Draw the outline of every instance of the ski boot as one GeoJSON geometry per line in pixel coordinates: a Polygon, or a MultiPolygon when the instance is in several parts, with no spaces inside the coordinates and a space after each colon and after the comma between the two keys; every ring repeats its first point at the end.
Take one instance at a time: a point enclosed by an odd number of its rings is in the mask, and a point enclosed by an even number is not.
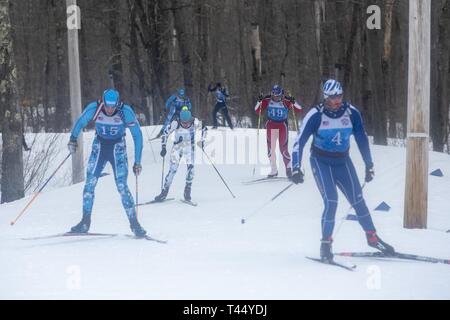
{"type": "Polygon", "coordinates": [[[146,235],[146,231],[142,227],[137,220],[137,218],[134,218],[130,219],[130,228],[137,238],[144,238],[146,235]]]}
{"type": "Polygon", "coordinates": [[[292,169],[290,168],[286,168],[286,175],[288,179],[291,179],[292,177],[292,169]]]}
{"type": "Polygon", "coordinates": [[[168,189],[164,189],[162,190],[160,195],[156,196],[154,200],[158,202],[161,202],[165,200],[167,196],[169,190],[168,189]]]}
{"type": "Polygon", "coordinates": [[[191,195],[191,184],[186,184],[184,191],[184,198],[185,200],[190,202],[192,200],[191,195]]]}
{"type": "Polygon", "coordinates": [[[329,262],[333,261],[334,256],[332,252],[332,239],[328,239],[330,240],[321,240],[320,255],[322,261],[325,262],[329,262]]]}
{"type": "Polygon", "coordinates": [[[70,232],[68,233],[88,233],[90,227],[91,219],[90,215],[83,215],[82,219],[76,226],[72,227],[70,232]]]}
{"type": "Polygon", "coordinates": [[[278,176],[278,172],[270,172],[272,173],[268,174],[267,178],[270,178],[268,179],[273,178],[274,178],[278,176]]]}
{"type": "Polygon", "coordinates": [[[369,246],[374,248],[380,251],[387,256],[396,254],[395,253],[395,249],[390,245],[381,240],[375,231],[368,231],[370,232],[366,232],[367,241],[369,246]]]}

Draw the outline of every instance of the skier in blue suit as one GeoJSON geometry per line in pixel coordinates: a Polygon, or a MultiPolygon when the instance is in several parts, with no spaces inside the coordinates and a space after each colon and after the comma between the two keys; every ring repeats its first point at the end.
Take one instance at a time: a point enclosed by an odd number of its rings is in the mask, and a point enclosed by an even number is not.
{"type": "Polygon", "coordinates": [[[71,153],[75,153],[77,148],[77,139],[81,130],[87,126],[92,120],[95,124],[96,135],[93,143],[92,150],[87,167],[87,173],[86,182],[83,193],[83,214],[81,222],[70,230],[74,233],[87,233],[90,227],[95,187],[102,172],[108,162],[112,165],[117,189],[121,197],[122,203],[128,217],[131,229],[137,237],[144,237],[146,233],[137,220],[134,200],[127,185],[128,167],[125,138],[125,129],[129,129],[132,135],[135,147],[135,163],[133,167],[133,173],[137,176],[142,172],[141,162],[142,150],[142,133],[134,112],[131,106],[123,103],[120,98],[119,92],[113,89],[108,89],[104,93],[100,101],[90,103],[75,124],[73,128],[68,146],[71,153]]]}
{"type": "Polygon", "coordinates": [[[163,134],[166,129],[174,120],[178,120],[179,115],[183,107],[187,106],[190,112],[192,109],[192,105],[190,99],[186,95],[185,88],[179,88],[177,93],[171,96],[166,102],[165,106],[168,111],[168,114],[163,124],[163,126],[158,136],[159,138],[163,134]]]}
{"type": "Polygon", "coordinates": [[[343,90],[341,84],[334,80],[328,80],[323,86],[324,101],[310,110],[304,119],[301,129],[294,145],[292,158],[293,174],[292,181],[297,184],[302,183],[304,174],[301,170],[301,166],[304,147],[310,136],[313,135],[310,160],[311,166],[315,180],[324,202],[324,210],[322,218],[322,236],[320,252],[322,261],[333,261],[332,246],[332,235],[335,224],[335,216],[338,202],[337,187],[342,191],[355,210],[360,224],[366,233],[368,245],[377,249],[388,255],[394,254],[394,248],[381,240],[377,233],[370,214],[363,197],[362,190],[355,168],[349,155],[350,137],[353,133],[366,167],[365,182],[371,182],[374,176],[373,163],[367,137],[360,112],[353,105],[343,101],[343,90]]]}

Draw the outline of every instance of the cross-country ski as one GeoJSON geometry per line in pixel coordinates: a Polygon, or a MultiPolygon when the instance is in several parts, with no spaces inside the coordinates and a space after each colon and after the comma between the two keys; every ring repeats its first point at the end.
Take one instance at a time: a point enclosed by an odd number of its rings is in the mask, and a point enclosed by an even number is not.
{"type": "Polygon", "coordinates": [[[65,232],[67,233],[52,234],[54,235],[38,236],[34,237],[22,238],[22,240],[39,240],[56,238],[63,237],[114,237],[118,235],[116,234],[102,233],[89,233],[91,232],[85,233],[81,233],[65,232]]]}
{"type": "Polygon", "coordinates": [[[137,204],[136,206],[144,206],[152,204],[156,204],[160,203],[169,202],[175,200],[175,198],[165,198],[167,199],[159,200],[153,200],[146,202],[137,204]]]}
{"type": "Polygon", "coordinates": [[[349,271],[353,271],[355,270],[357,266],[356,265],[352,265],[346,264],[339,262],[334,261],[336,260],[323,260],[323,259],[306,256],[307,259],[327,265],[334,266],[335,266],[339,268],[342,268],[349,271]]]}

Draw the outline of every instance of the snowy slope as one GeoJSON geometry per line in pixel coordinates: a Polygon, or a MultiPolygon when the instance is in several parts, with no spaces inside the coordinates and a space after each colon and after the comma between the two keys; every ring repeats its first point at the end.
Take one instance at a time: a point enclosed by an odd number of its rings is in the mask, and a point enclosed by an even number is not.
{"type": "MultiPolygon", "coordinates": [[[[104,238],[65,238],[25,241],[20,238],[64,232],[80,220],[83,184],[59,187],[53,185],[40,196],[15,227],[8,226],[32,196],[0,207],[0,299],[48,298],[81,299],[318,299],[387,299],[450,298],[450,266],[406,261],[341,258],[339,260],[358,264],[355,273],[305,260],[305,255],[318,256],[322,202],[310,172],[309,163],[305,161],[306,179],[304,184],[293,187],[242,225],[240,221],[288,185],[288,182],[273,182],[247,186],[241,182],[252,178],[253,164],[238,164],[244,162],[233,156],[233,150],[244,150],[246,145],[234,145],[234,136],[247,136],[251,140],[256,138],[256,131],[238,129],[223,144],[224,130],[210,132],[209,140],[214,142],[206,149],[218,163],[229,161],[217,166],[238,198],[233,199],[208,162],[197,165],[192,197],[200,204],[195,208],[176,201],[139,208],[139,214],[142,224],[152,236],[170,241],[167,245],[124,237],[104,238]]],[[[389,213],[373,212],[374,221],[382,238],[393,244],[398,251],[450,259],[450,234],[444,231],[450,229],[450,215],[448,204],[449,176],[429,178],[429,230],[407,230],[402,228],[405,163],[405,148],[372,146],[377,178],[363,190],[369,207],[373,209],[383,200],[393,207],[389,213]]],[[[129,227],[111,175],[98,182],[91,228],[92,232],[130,234],[129,227]]],[[[152,199],[159,192],[161,179],[161,161],[159,155],[159,141],[154,141],[155,158],[147,141],[145,147],[139,197],[141,201],[152,199]]],[[[368,251],[364,235],[356,221],[345,221],[335,238],[334,251],[368,251]]],[[[430,153],[430,169],[440,168],[450,176],[449,155],[430,153]]],[[[185,170],[182,165],[168,197],[182,198],[185,170]]],[[[364,167],[355,145],[351,149],[354,161],[362,179],[364,167]]],[[[349,205],[340,193],[338,220],[348,213],[349,205]]],[[[262,134],[260,153],[265,165],[265,142],[262,134]]],[[[85,145],[89,153],[93,134],[86,134],[85,145]]],[[[129,162],[133,162],[133,145],[129,140],[129,162]]],[[[130,174],[129,185],[134,195],[135,180],[130,174]]],[[[70,172],[70,163],[66,164],[60,177],[70,172]]],[[[65,141],[61,141],[61,159],[65,154],[65,141]]],[[[262,164],[257,171],[257,175],[268,169],[262,164]]],[[[153,128],[146,128],[150,136],[153,128]]],[[[291,146],[295,134],[291,133],[291,146]]]]}

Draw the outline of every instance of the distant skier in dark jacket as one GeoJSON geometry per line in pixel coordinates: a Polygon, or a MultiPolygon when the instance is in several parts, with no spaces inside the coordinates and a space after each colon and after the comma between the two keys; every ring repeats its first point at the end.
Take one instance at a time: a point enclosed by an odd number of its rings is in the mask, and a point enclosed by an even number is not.
{"type": "Polygon", "coordinates": [[[222,87],[222,83],[217,83],[215,86],[211,83],[208,87],[208,92],[214,92],[216,99],[216,103],[213,112],[212,116],[213,118],[213,129],[217,129],[218,126],[217,115],[220,110],[223,114],[230,128],[233,129],[233,125],[230,117],[228,112],[228,108],[226,102],[226,101],[229,96],[228,92],[227,92],[226,88],[222,87]]]}
{"type": "Polygon", "coordinates": [[[320,253],[322,261],[333,261],[333,256],[331,248],[333,231],[335,224],[335,217],[338,201],[337,186],[341,190],[356,212],[360,224],[366,233],[368,245],[379,250],[388,255],[395,253],[394,248],[381,240],[377,234],[369,211],[364,200],[360,183],[356,171],[349,154],[350,138],[353,133],[366,166],[365,175],[365,182],[371,182],[374,176],[373,163],[367,137],[360,112],[353,105],[343,101],[343,90],[341,84],[334,80],[328,80],[323,86],[324,102],[311,109],[304,119],[298,136],[294,145],[292,158],[293,174],[292,181],[297,184],[303,182],[303,174],[300,168],[302,162],[303,150],[310,136],[313,136],[310,159],[311,167],[315,180],[324,202],[324,210],[322,218],[322,236],[320,253]]]}

